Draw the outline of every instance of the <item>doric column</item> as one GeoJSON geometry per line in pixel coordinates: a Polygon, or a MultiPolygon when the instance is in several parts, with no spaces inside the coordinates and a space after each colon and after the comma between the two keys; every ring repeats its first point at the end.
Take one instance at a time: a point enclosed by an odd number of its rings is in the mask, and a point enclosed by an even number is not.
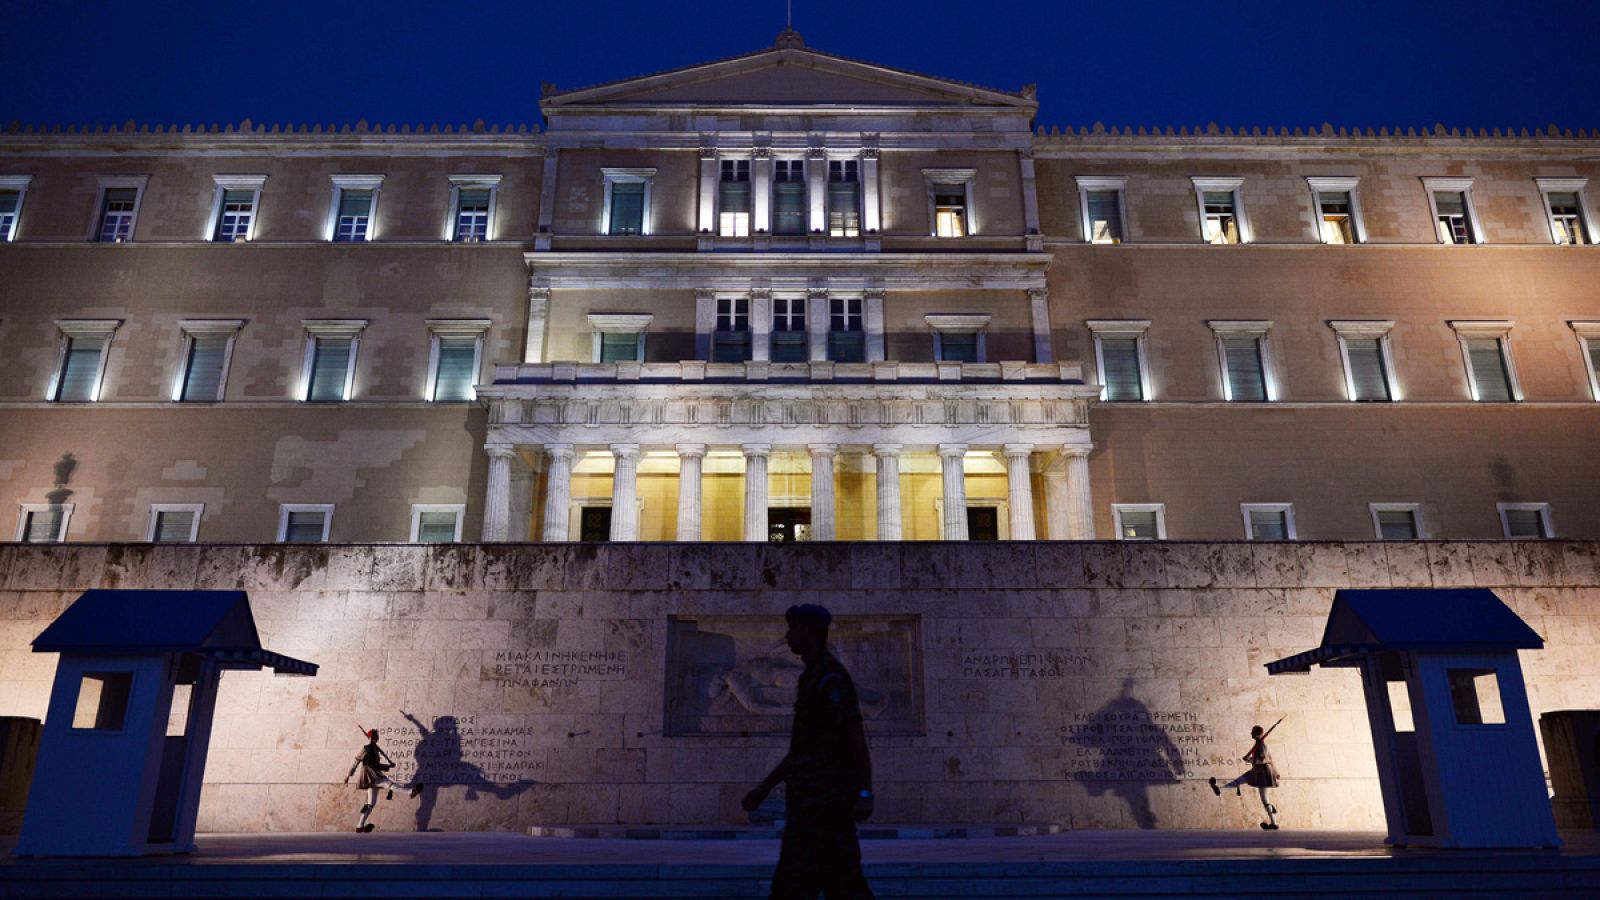
{"type": "Polygon", "coordinates": [[[1034,540],[1036,536],[1033,507],[1030,461],[1033,446],[1029,444],[1005,444],[1003,450],[1007,473],[1010,540],[1034,540]]]}
{"type": "Polygon", "coordinates": [[[485,447],[489,458],[489,466],[485,504],[482,539],[486,542],[500,542],[508,539],[511,498],[511,468],[515,451],[509,445],[489,445],[485,447]]]}
{"type": "MultiPolygon", "coordinates": [[[[862,212],[862,235],[870,235],[880,231],[881,226],[879,170],[879,149],[874,142],[874,146],[865,147],[862,152],[861,168],[862,212]]],[[[875,141],[878,135],[869,135],[875,141]]]]}
{"type": "Polygon", "coordinates": [[[1068,445],[1061,449],[1066,462],[1067,520],[1068,538],[1075,540],[1093,540],[1095,536],[1092,495],[1087,459],[1093,447],[1082,445],[1068,445]]]}
{"type": "Polygon", "coordinates": [[[834,464],[838,449],[838,444],[809,444],[811,463],[811,531],[813,541],[831,541],[836,539],[835,514],[834,464]]]}
{"type": "Polygon", "coordinates": [[[507,540],[511,542],[527,542],[530,538],[531,519],[534,484],[537,473],[536,468],[527,464],[518,456],[513,459],[510,476],[510,501],[507,540]]]}
{"type": "Polygon", "coordinates": [[[809,209],[807,233],[814,236],[820,233],[825,236],[828,230],[826,203],[826,184],[828,162],[825,148],[818,146],[810,146],[807,151],[806,169],[808,204],[809,209]]]}
{"type": "Polygon", "coordinates": [[[943,494],[943,540],[967,540],[969,536],[966,509],[966,500],[964,484],[964,458],[968,446],[964,444],[941,444],[937,447],[941,463],[943,494]]]}
{"type": "Polygon", "coordinates": [[[768,528],[769,524],[768,508],[769,500],[768,460],[771,444],[743,444],[742,449],[745,460],[745,492],[744,541],[765,542],[769,540],[768,528]]]}
{"type": "Polygon", "coordinates": [[[903,539],[903,529],[900,499],[899,458],[903,445],[896,443],[873,444],[873,451],[876,461],[877,523],[877,538],[881,541],[898,541],[903,539]]]}
{"type": "Polygon", "coordinates": [[[609,445],[614,460],[612,510],[610,540],[614,542],[635,541],[639,540],[639,521],[637,495],[637,472],[640,447],[634,443],[621,443],[609,445]]]}
{"type": "Polygon", "coordinates": [[[705,444],[681,443],[676,445],[680,471],[679,478],[678,511],[676,537],[678,541],[701,541],[702,521],[702,484],[703,462],[706,451],[705,444]]]}
{"type": "Polygon", "coordinates": [[[540,538],[545,542],[560,542],[570,540],[569,525],[571,494],[571,480],[575,453],[570,444],[552,444],[545,447],[548,460],[547,469],[545,504],[540,538]]]}
{"type": "MultiPolygon", "coordinates": [[[[756,146],[753,150],[751,181],[751,220],[750,232],[752,236],[763,233],[770,234],[772,228],[771,217],[771,205],[773,166],[771,146],[756,146]]],[[[763,139],[770,141],[770,134],[763,139]]]]}

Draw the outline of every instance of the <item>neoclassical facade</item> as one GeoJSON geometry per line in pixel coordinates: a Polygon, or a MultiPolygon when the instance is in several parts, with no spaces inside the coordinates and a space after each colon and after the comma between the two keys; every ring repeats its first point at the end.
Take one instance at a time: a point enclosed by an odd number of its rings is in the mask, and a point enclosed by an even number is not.
{"type": "Polygon", "coordinates": [[[1034,90],[999,91],[829,55],[785,32],[772,47],[740,57],[541,97],[542,127],[282,126],[12,129],[0,137],[0,406],[0,484],[20,541],[568,541],[1593,538],[1600,535],[1600,487],[1588,476],[1600,431],[1599,140],[1588,132],[1484,133],[1235,128],[1044,129],[1034,90]]]}

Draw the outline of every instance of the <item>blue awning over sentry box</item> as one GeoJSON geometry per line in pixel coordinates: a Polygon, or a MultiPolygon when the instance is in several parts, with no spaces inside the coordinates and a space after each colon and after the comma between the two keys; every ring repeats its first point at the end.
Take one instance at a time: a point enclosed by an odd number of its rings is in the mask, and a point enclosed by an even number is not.
{"type": "Polygon", "coordinates": [[[1491,591],[1484,588],[1420,589],[1344,589],[1336,592],[1320,647],[1266,664],[1270,675],[1308,672],[1313,665],[1335,666],[1355,664],[1365,654],[1382,651],[1414,651],[1459,652],[1541,649],[1545,641],[1491,591]]]}
{"type": "Polygon", "coordinates": [[[215,659],[225,669],[271,668],[278,674],[315,676],[319,666],[263,649],[245,591],[193,591],[95,589],[84,593],[32,642],[33,651],[80,654],[135,655],[174,653],[195,653],[215,659]]]}

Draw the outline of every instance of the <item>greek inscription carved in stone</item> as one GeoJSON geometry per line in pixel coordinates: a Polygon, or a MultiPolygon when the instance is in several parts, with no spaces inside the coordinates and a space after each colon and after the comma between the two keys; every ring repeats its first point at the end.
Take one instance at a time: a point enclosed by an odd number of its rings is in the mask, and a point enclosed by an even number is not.
{"type": "Polygon", "coordinates": [[[1013,650],[985,649],[967,651],[962,654],[962,678],[1024,680],[1054,679],[1083,674],[1091,669],[1094,659],[1087,654],[1067,651],[1028,649],[1013,650]]]}
{"type": "Polygon", "coordinates": [[[490,663],[484,666],[482,678],[506,687],[531,688],[557,688],[574,687],[581,681],[606,681],[625,680],[627,676],[627,653],[621,650],[605,650],[535,649],[495,652],[490,663]]]}

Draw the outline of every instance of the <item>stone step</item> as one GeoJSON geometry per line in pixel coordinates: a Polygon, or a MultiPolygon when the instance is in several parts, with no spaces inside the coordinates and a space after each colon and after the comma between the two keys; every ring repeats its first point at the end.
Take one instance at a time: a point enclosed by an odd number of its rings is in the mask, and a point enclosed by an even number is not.
{"type": "MultiPolygon", "coordinates": [[[[730,840],[779,840],[783,834],[783,821],[778,821],[766,826],[639,826],[602,824],[596,825],[535,826],[528,829],[528,835],[539,838],[703,841],[730,840]]],[[[1027,837],[1059,834],[1065,829],[1055,824],[970,825],[915,825],[869,824],[858,826],[857,833],[860,840],[922,840],[1027,837]]]]}

